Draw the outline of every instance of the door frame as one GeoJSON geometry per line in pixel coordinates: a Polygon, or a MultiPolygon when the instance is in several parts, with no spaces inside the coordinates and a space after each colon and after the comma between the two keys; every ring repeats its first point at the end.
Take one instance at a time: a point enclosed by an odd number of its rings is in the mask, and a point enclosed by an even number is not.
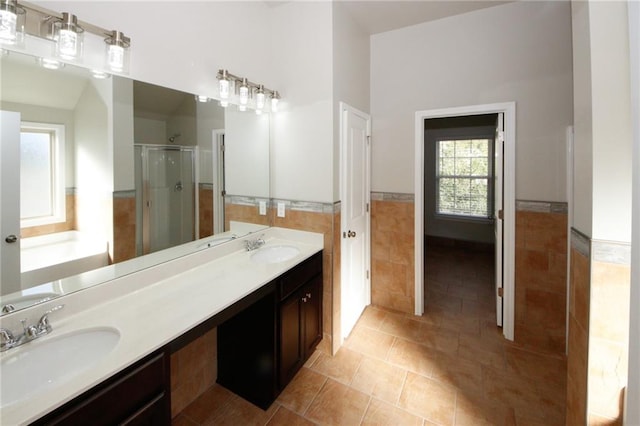
{"type": "Polygon", "coordinates": [[[425,119],[499,113],[504,113],[505,136],[504,145],[503,187],[504,195],[503,201],[504,209],[503,248],[503,335],[509,340],[514,340],[515,312],[515,181],[516,123],[516,102],[506,102],[504,103],[485,104],[418,111],[415,114],[415,165],[414,174],[415,202],[414,206],[415,222],[415,315],[422,315],[424,311],[424,135],[424,123],[425,119]]]}
{"type": "MultiPolygon", "coordinates": [[[[370,196],[371,192],[371,116],[367,113],[361,111],[343,102],[339,102],[340,150],[339,172],[340,174],[340,198],[341,202],[340,211],[340,234],[339,232],[340,243],[342,246],[342,233],[346,231],[345,223],[346,223],[345,205],[349,199],[346,196],[347,191],[345,175],[348,163],[346,160],[346,152],[347,146],[346,141],[344,113],[349,112],[366,118],[367,124],[367,132],[368,142],[366,148],[366,171],[365,189],[368,209],[366,217],[365,262],[368,275],[365,279],[366,281],[366,306],[371,305],[371,200],[370,196]]],[[[340,276],[340,301],[338,310],[342,313],[343,285],[346,281],[346,269],[342,266],[347,264],[345,258],[346,254],[345,250],[340,250],[341,261],[340,276]]],[[[334,354],[342,344],[345,338],[342,332],[342,315],[341,313],[339,324],[336,325],[334,320],[334,331],[333,329],[334,341],[339,344],[334,346],[334,354]]]]}

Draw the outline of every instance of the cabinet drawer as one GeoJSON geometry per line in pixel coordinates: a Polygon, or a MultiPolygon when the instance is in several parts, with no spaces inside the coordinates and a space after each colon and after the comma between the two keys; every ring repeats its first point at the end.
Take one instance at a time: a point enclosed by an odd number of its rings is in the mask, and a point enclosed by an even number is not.
{"type": "MultiPolygon", "coordinates": [[[[55,425],[111,425],[126,422],[133,424],[141,424],[133,420],[151,404],[157,410],[159,406],[168,402],[166,391],[166,376],[168,367],[165,352],[154,355],[144,360],[96,388],[78,397],[44,418],[36,422],[36,424],[55,425]]],[[[166,410],[166,416],[158,415],[153,416],[156,424],[170,423],[170,413],[166,410]]],[[[157,413],[163,413],[161,407],[157,413]]]]}
{"type": "Polygon", "coordinates": [[[282,276],[279,281],[279,300],[283,300],[295,291],[302,285],[307,282],[316,275],[322,273],[322,252],[319,252],[303,262],[282,276]]]}

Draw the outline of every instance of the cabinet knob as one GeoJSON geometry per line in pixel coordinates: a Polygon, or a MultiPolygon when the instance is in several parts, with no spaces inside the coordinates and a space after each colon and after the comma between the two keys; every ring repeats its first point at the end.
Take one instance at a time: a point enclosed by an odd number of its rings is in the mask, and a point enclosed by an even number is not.
{"type": "Polygon", "coordinates": [[[307,297],[303,297],[302,299],[303,303],[306,303],[307,301],[307,297]]]}
{"type": "Polygon", "coordinates": [[[311,293],[306,293],[306,298],[311,299],[311,293]]]}

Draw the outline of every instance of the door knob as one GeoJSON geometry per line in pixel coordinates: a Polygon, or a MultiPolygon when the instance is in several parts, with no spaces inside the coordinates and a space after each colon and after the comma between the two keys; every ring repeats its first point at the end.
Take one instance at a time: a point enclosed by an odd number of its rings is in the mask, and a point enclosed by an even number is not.
{"type": "Polygon", "coordinates": [[[354,231],[349,230],[347,236],[348,234],[348,238],[352,238],[356,237],[356,232],[354,231]]]}
{"type": "Polygon", "coordinates": [[[17,242],[18,239],[16,235],[11,234],[6,237],[5,240],[8,243],[13,243],[17,242]]]}

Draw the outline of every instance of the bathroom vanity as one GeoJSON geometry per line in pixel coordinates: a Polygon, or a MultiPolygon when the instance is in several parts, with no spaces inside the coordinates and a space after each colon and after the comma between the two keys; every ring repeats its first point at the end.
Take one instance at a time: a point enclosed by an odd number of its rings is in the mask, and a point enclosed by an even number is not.
{"type": "MultiPolygon", "coordinates": [[[[3,369],[10,368],[33,351],[87,330],[112,330],[119,335],[117,343],[107,353],[98,355],[87,367],[47,383],[33,385],[23,397],[2,396],[1,424],[171,424],[169,356],[214,327],[218,327],[218,382],[262,408],[267,408],[302,365],[322,338],[322,259],[323,239],[321,234],[271,228],[264,233],[265,246],[248,253],[244,248],[243,239],[196,253],[57,300],[67,306],[61,311],[67,314],[52,317],[53,331],[50,335],[3,353],[0,357],[3,369]],[[264,253],[275,247],[295,248],[295,254],[285,260],[254,257],[257,252],[264,253]],[[89,303],[89,307],[83,310],[81,305],[89,303]],[[259,392],[245,391],[257,387],[259,392]]],[[[9,321],[18,319],[14,313],[0,319],[1,327],[16,327],[9,321]]],[[[31,311],[35,314],[48,306],[15,313],[23,317],[31,311]]],[[[49,368],[55,370],[58,361],[52,352],[49,368]]],[[[3,392],[21,380],[10,383],[3,378],[3,392]]]]}

